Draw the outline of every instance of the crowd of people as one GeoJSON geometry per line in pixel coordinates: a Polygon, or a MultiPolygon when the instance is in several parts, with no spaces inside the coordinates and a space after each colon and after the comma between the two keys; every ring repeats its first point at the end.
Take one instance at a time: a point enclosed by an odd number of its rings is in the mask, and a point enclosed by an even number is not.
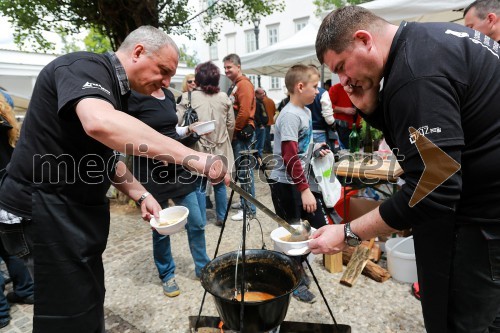
{"type": "MultiPolygon", "coordinates": [[[[206,251],[207,197],[212,190],[215,198],[215,226],[222,226],[228,213],[227,185],[234,180],[255,198],[254,170],[260,168],[264,154],[271,154],[277,162],[267,178],[276,214],[292,223],[305,219],[317,230],[309,244],[313,253],[335,253],[379,235],[410,228],[414,236],[425,326],[428,332],[500,332],[500,234],[497,198],[500,123],[494,115],[500,104],[500,68],[499,64],[500,10],[499,0],[477,0],[464,10],[465,27],[446,23],[406,23],[396,26],[360,7],[349,6],[332,11],[323,21],[316,40],[317,58],[339,76],[340,82],[333,85],[330,79],[323,84],[316,66],[296,64],[285,75],[286,96],[277,106],[262,87],[255,87],[245,75],[239,55],[231,53],[222,59],[224,73],[232,84],[227,92],[220,91],[221,70],[211,61],[201,63],[183,80],[182,95],[176,99],[168,88],[178,66],[179,50],[168,34],[147,25],[130,32],[117,51],[100,54],[83,52],[61,55],[40,71],[21,131],[11,109],[15,108],[7,91],[0,90],[0,253],[13,283],[13,291],[4,296],[5,280],[0,273],[0,328],[10,324],[9,303],[34,304],[33,332],[104,332],[104,273],[102,259],[109,230],[109,204],[106,193],[111,184],[135,201],[146,221],[173,203],[189,209],[186,232],[197,279],[210,259],[206,251]],[[353,127],[359,127],[362,118],[372,126],[381,129],[389,145],[404,155],[405,186],[372,212],[344,225],[336,224],[336,213],[325,204],[309,164],[313,155],[319,159],[338,149],[349,148],[348,136],[353,127]],[[415,206],[408,205],[425,167],[408,131],[408,127],[440,129],[425,135],[462,167],[415,206]],[[215,120],[215,130],[198,134],[197,124],[215,120]],[[131,171],[124,164],[123,155],[134,156],[131,171]]],[[[175,280],[175,249],[171,248],[170,237],[152,230],[153,257],[165,296],[177,297],[182,289],[175,280]]],[[[230,217],[233,222],[254,218],[257,208],[242,198],[230,207],[238,211],[230,217]]],[[[293,295],[299,302],[314,303],[315,297],[308,288],[310,281],[305,272],[293,295]]]]}

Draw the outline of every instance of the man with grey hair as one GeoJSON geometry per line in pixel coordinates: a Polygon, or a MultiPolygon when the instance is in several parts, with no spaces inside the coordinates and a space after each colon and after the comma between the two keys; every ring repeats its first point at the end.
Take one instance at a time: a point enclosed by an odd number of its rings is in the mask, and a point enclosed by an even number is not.
{"type": "Polygon", "coordinates": [[[477,31],[452,23],[431,23],[403,22],[398,26],[391,24],[362,7],[348,6],[330,13],[321,24],[316,41],[316,52],[319,60],[336,73],[359,114],[373,126],[383,131],[386,141],[392,148],[397,149],[405,181],[401,189],[371,212],[349,223],[322,227],[314,234],[309,246],[313,253],[335,253],[349,246],[358,246],[362,241],[403,229],[412,229],[425,325],[428,333],[441,332],[467,333],[500,332],[500,190],[500,118],[498,114],[500,102],[500,77],[499,44],[477,31]],[[383,90],[379,89],[383,78],[383,90]]]}
{"type": "Polygon", "coordinates": [[[470,4],[464,11],[464,22],[465,26],[475,29],[488,36],[494,40],[500,43],[500,0],[477,0],[470,4]]]}
{"type": "Polygon", "coordinates": [[[105,195],[111,184],[137,202],[145,220],[158,215],[161,206],[130,173],[123,162],[118,162],[114,151],[150,157],[170,163],[182,164],[188,168],[206,175],[215,182],[225,178],[226,169],[221,160],[207,154],[196,152],[159,133],[127,114],[127,101],[131,88],[147,96],[163,86],[168,86],[177,69],[179,54],[176,44],[163,32],[153,27],[144,26],[130,33],[116,53],[96,54],[85,52],[70,53],[59,57],[47,65],[39,74],[23,125],[21,136],[0,186],[0,234],[7,250],[11,253],[25,258],[35,280],[33,332],[65,333],[70,332],[105,333],[103,305],[105,293],[102,254],[106,246],[109,229],[109,202],[105,195]]]}

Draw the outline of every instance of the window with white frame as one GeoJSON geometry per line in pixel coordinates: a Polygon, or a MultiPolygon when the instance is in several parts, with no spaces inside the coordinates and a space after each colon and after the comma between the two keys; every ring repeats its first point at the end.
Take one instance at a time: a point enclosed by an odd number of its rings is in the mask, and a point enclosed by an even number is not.
{"type": "Polygon", "coordinates": [[[295,32],[297,32],[301,30],[308,24],[309,18],[310,17],[306,17],[304,18],[296,19],[294,20],[295,28],[295,32]]]}
{"type": "Polygon", "coordinates": [[[236,51],[236,33],[226,34],[226,50],[227,50],[226,54],[228,54],[235,53],[236,51]]]}
{"type": "Polygon", "coordinates": [[[255,88],[256,86],[257,88],[258,79],[257,81],[257,76],[255,75],[248,75],[248,78],[255,88]]]}
{"type": "Polygon", "coordinates": [[[218,58],[218,49],[217,44],[213,44],[209,46],[209,56],[210,60],[217,60],[218,58]]]}
{"type": "Polygon", "coordinates": [[[253,29],[245,32],[246,48],[246,52],[252,52],[256,50],[256,40],[254,31],[253,29]]]}
{"type": "Polygon", "coordinates": [[[281,78],[279,77],[271,77],[270,80],[270,89],[273,90],[281,89],[281,78]]]}
{"type": "Polygon", "coordinates": [[[273,25],[267,27],[268,35],[268,45],[272,45],[277,43],[279,40],[279,25],[273,25]]]}

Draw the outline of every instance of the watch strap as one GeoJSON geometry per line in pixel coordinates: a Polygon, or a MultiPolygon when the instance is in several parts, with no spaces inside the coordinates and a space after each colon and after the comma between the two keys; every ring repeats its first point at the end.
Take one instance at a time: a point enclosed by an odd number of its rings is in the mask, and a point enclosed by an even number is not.
{"type": "Polygon", "coordinates": [[[148,192],[144,192],[146,193],[142,194],[140,198],[138,199],[137,204],[139,205],[143,204],[141,203],[151,194],[148,192]]]}
{"type": "Polygon", "coordinates": [[[361,238],[352,231],[350,226],[350,222],[346,222],[344,226],[345,243],[350,246],[357,246],[361,244],[362,242],[361,238]]]}

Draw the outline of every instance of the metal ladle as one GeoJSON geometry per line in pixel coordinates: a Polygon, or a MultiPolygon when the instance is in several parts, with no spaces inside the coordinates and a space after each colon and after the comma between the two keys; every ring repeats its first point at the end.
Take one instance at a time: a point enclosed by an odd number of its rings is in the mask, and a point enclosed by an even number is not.
{"type": "Polygon", "coordinates": [[[229,185],[230,188],[239,194],[245,199],[253,204],[258,208],[264,213],[291,233],[290,241],[295,242],[308,240],[311,233],[311,226],[307,220],[301,222],[293,226],[277,215],[269,209],[263,204],[259,201],[253,197],[239,186],[231,181],[229,185]]]}

